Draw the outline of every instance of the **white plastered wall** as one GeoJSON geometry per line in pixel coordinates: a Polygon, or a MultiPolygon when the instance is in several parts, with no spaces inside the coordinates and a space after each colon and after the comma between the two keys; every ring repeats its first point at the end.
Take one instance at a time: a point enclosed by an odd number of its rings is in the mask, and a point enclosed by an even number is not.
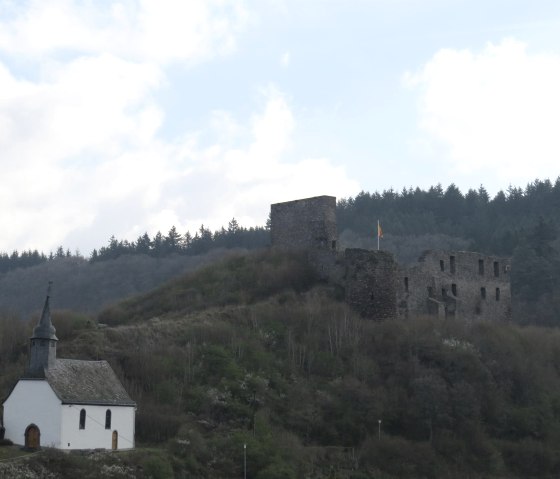
{"type": "Polygon", "coordinates": [[[135,408],[128,406],[107,406],[63,404],[62,409],[61,449],[92,449],[97,448],[112,449],[112,431],[118,431],[118,449],[130,449],[134,447],[135,408]],[[83,408],[86,413],[85,428],[80,430],[80,412],[83,408]],[[106,412],[109,408],[111,412],[111,427],[106,430],[105,425],[106,412]]]}
{"type": "Polygon", "coordinates": [[[11,440],[14,444],[25,445],[25,430],[29,425],[34,424],[39,428],[41,446],[54,447],[60,447],[61,423],[61,403],[46,380],[35,380],[21,379],[16,385],[4,403],[4,417],[5,437],[11,440]]]}

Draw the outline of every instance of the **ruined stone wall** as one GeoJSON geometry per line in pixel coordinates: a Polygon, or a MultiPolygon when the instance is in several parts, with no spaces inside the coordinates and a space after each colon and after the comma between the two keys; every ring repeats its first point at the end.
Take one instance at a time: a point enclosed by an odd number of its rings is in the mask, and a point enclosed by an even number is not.
{"type": "Polygon", "coordinates": [[[417,264],[412,267],[400,267],[398,273],[398,312],[400,317],[407,317],[413,314],[430,314],[445,318],[458,318],[466,320],[500,320],[509,319],[511,314],[510,259],[490,256],[472,252],[429,251],[422,256],[417,264]]]}
{"type": "Polygon", "coordinates": [[[338,240],[336,218],[336,198],[329,196],[320,196],[310,198],[274,204],[271,205],[271,234],[272,246],[297,249],[322,250],[336,250],[338,240]]]}
{"type": "Polygon", "coordinates": [[[384,251],[374,251],[359,249],[345,249],[345,258],[346,273],[345,278],[345,291],[346,301],[350,307],[357,311],[365,318],[379,320],[396,318],[397,312],[397,296],[396,292],[397,284],[397,265],[392,254],[384,251]]]}
{"type": "Polygon", "coordinates": [[[336,197],[320,196],[271,205],[271,238],[273,247],[306,250],[309,260],[320,277],[344,288],[347,304],[366,318],[385,319],[423,314],[436,315],[441,318],[449,318],[493,320],[507,319],[511,316],[510,260],[469,252],[428,251],[422,256],[417,264],[411,267],[399,267],[390,252],[348,249],[343,253],[337,250],[336,197]]]}

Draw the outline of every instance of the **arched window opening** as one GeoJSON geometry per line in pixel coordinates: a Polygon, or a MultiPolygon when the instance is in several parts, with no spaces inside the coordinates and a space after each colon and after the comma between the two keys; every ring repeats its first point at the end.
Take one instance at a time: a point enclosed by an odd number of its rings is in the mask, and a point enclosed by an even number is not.
{"type": "Polygon", "coordinates": [[[86,416],[86,412],[84,408],[80,411],[79,428],[80,429],[85,429],[86,416]]]}
{"type": "Polygon", "coordinates": [[[105,429],[110,429],[111,427],[111,411],[109,410],[106,411],[105,420],[105,429]]]}

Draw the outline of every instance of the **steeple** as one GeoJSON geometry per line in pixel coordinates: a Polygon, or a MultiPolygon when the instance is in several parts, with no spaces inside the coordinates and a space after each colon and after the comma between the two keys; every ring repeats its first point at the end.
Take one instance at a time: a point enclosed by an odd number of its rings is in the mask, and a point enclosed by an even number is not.
{"type": "Polygon", "coordinates": [[[56,361],[56,343],[58,339],[56,336],[56,331],[51,321],[50,308],[50,298],[52,282],[49,282],[46,299],[39,322],[33,331],[30,341],[30,353],[29,372],[33,375],[38,375],[40,376],[44,374],[44,370],[54,366],[56,361]]]}

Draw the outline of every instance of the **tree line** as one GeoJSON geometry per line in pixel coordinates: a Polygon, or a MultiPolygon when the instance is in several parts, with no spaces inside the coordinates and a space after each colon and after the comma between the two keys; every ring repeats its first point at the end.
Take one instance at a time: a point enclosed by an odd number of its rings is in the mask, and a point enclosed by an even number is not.
{"type": "Polygon", "coordinates": [[[525,189],[511,186],[505,191],[500,191],[492,198],[482,185],[477,190],[469,189],[466,194],[462,193],[456,185],[452,184],[445,189],[439,184],[426,190],[418,188],[403,189],[400,193],[391,189],[376,193],[360,192],[357,196],[339,200],[337,207],[337,217],[339,231],[349,230],[365,236],[373,236],[377,219],[381,220],[384,231],[394,235],[406,235],[443,234],[468,239],[472,250],[486,253],[510,256],[526,235],[528,229],[532,229],[540,216],[557,227],[560,223],[560,178],[553,183],[549,180],[536,180],[528,184],[525,189]]]}
{"type": "Polygon", "coordinates": [[[122,255],[143,254],[154,257],[163,257],[175,254],[188,255],[193,256],[207,253],[213,249],[222,248],[228,249],[235,248],[255,249],[263,247],[269,244],[269,227],[252,227],[248,228],[241,226],[234,217],[228,224],[227,229],[223,227],[213,232],[202,224],[194,236],[188,231],[183,235],[178,232],[176,227],[172,226],[168,233],[164,236],[159,230],[151,239],[147,232],[138,237],[136,241],[118,240],[112,235],[107,246],[102,247],[98,250],[94,249],[89,260],[94,262],[114,259],[122,255]]]}
{"type": "MultiPolygon", "coordinates": [[[[134,241],[118,239],[113,235],[108,241],[108,245],[93,250],[89,258],[90,263],[115,259],[124,255],[146,255],[157,258],[166,257],[177,254],[181,255],[194,256],[205,254],[215,249],[230,249],[235,248],[254,249],[264,247],[270,243],[269,226],[261,227],[242,227],[234,217],[228,224],[227,229],[223,227],[213,232],[202,224],[193,236],[188,230],[184,235],[179,233],[176,227],[172,226],[166,236],[159,231],[152,237],[146,232],[134,241]]],[[[84,259],[79,251],[73,252],[60,246],[55,251],[48,254],[34,250],[19,251],[15,249],[12,253],[0,252],[0,274],[21,268],[27,268],[61,258],[73,258],[84,259]]]]}
{"type": "Polygon", "coordinates": [[[58,258],[75,257],[82,258],[81,254],[78,251],[72,254],[69,249],[65,250],[60,245],[54,253],[51,251],[48,255],[35,249],[36,250],[25,250],[20,253],[18,250],[14,250],[11,254],[4,252],[0,252],[0,274],[19,268],[25,268],[35,266],[58,258]]]}

